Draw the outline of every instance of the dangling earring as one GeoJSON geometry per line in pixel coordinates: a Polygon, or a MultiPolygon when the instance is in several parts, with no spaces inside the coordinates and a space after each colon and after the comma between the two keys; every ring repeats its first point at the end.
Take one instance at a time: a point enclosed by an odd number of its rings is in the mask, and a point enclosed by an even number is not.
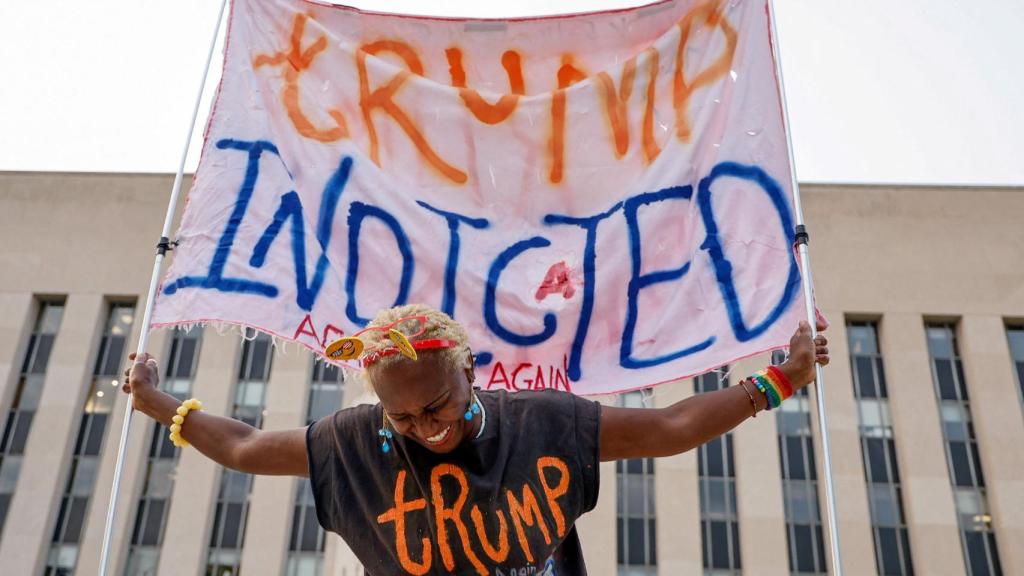
{"type": "Polygon", "coordinates": [[[480,414],[480,409],[477,398],[474,390],[471,394],[471,401],[469,406],[464,414],[464,419],[468,421],[472,420],[475,415],[480,414]]]}
{"type": "Polygon", "coordinates": [[[393,439],[393,433],[387,426],[387,417],[385,413],[382,420],[382,427],[379,429],[378,434],[382,439],[382,443],[381,448],[382,452],[386,454],[390,452],[391,448],[389,441],[393,439]]]}

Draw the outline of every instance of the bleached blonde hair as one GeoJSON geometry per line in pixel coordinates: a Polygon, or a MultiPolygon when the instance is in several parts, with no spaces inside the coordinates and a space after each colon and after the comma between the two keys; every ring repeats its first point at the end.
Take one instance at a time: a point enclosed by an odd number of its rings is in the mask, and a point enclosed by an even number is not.
{"type": "MultiPolygon", "coordinates": [[[[372,319],[366,328],[385,326],[408,316],[423,316],[427,319],[424,332],[413,340],[438,339],[447,339],[458,343],[453,347],[429,351],[428,353],[440,355],[445,363],[452,369],[460,369],[466,366],[467,360],[471,355],[468,334],[462,325],[457,322],[447,314],[425,304],[408,304],[382,310],[372,319]]],[[[373,385],[372,374],[377,368],[395,363],[409,360],[400,353],[381,358],[363,371],[368,384],[373,385]]],[[[372,338],[365,341],[364,354],[368,355],[393,345],[388,338],[372,338]]]]}

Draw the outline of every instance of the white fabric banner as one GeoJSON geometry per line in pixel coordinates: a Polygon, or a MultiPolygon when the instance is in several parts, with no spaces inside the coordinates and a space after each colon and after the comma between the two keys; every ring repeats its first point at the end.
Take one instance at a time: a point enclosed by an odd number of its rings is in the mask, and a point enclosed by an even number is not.
{"type": "Polygon", "coordinates": [[[765,0],[667,1],[636,9],[548,18],[505,20],[437,19],[378,14],[300,0],[234,0],[221,82],[197,173],[177,236],[180,242],[156,302],[154,327],[204,322],[248,326],[302,344],[319,353],[335,338],[358,331],[379,309],[400,303],[425,302],[451,314],[468,328],[478,360],[478,383],[485,388],[532,389],[553,387],[587,395],[636,389],[705,371],[740,358],[784,345],[802,316],[800,277],[792,248],[794,224],[788,159],[765,0]]]}

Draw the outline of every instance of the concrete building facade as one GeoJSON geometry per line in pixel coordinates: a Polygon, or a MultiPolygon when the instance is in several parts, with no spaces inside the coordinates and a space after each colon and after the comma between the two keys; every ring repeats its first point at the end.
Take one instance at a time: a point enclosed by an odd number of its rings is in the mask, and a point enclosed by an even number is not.
{"type": "MultiPolygon", "coordinates": [[[[811,185],[803,187],[820,308],[830,321],[832,365],[825,370],[842,559],[846,574],[1024,574],[1024,393],[1024,189],[811,185]]],[[[19,574],[95,574],[126,398],[116,387],[128,351],[135,349],[153,251],[171,181],[166,175],[0,173],[0,538],[0,573],[19,574]]],[[[813,390],[697,450],[671,458],[602,464],[602,490],[597,508],[578,522],[591,575],[764,574],[819,574],[829,570],[821,449],[813,390]]],[[[140,416],[133,423],[112,555],[116,574],[208,574],[357,576],[362,570],[342,541],[319,530],[306,482],[291,478],[254,477],[223,470],[193,450],[170,450],[165,431],[140,416]]],[[[180,397],[199,396],[209,412],[233,416],[267,429],[302,426],[340,407],[370,400],[362,387],[294,347],[273,348],[268,340],[206,330],[154,333],[149,348],[161,359],[165,389],[180,397]]],[[[772,360],[763,356],[741,361],[722,372],[600,401],[607,404],[661,406],[732,383],[772,360]]]]}

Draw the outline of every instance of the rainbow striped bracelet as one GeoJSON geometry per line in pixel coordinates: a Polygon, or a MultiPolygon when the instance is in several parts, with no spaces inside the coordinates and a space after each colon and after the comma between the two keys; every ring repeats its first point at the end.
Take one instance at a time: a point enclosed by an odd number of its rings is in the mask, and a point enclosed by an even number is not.
{"type": "Polygon", "coordinates": [[[775,366],[771,366],[754,374],[750,379],[755,386],[765,397],[767,401],[767,411],[776,408],[786,399],[792,396],[794,392],[793,386],[785,375],[775,366]]]}

